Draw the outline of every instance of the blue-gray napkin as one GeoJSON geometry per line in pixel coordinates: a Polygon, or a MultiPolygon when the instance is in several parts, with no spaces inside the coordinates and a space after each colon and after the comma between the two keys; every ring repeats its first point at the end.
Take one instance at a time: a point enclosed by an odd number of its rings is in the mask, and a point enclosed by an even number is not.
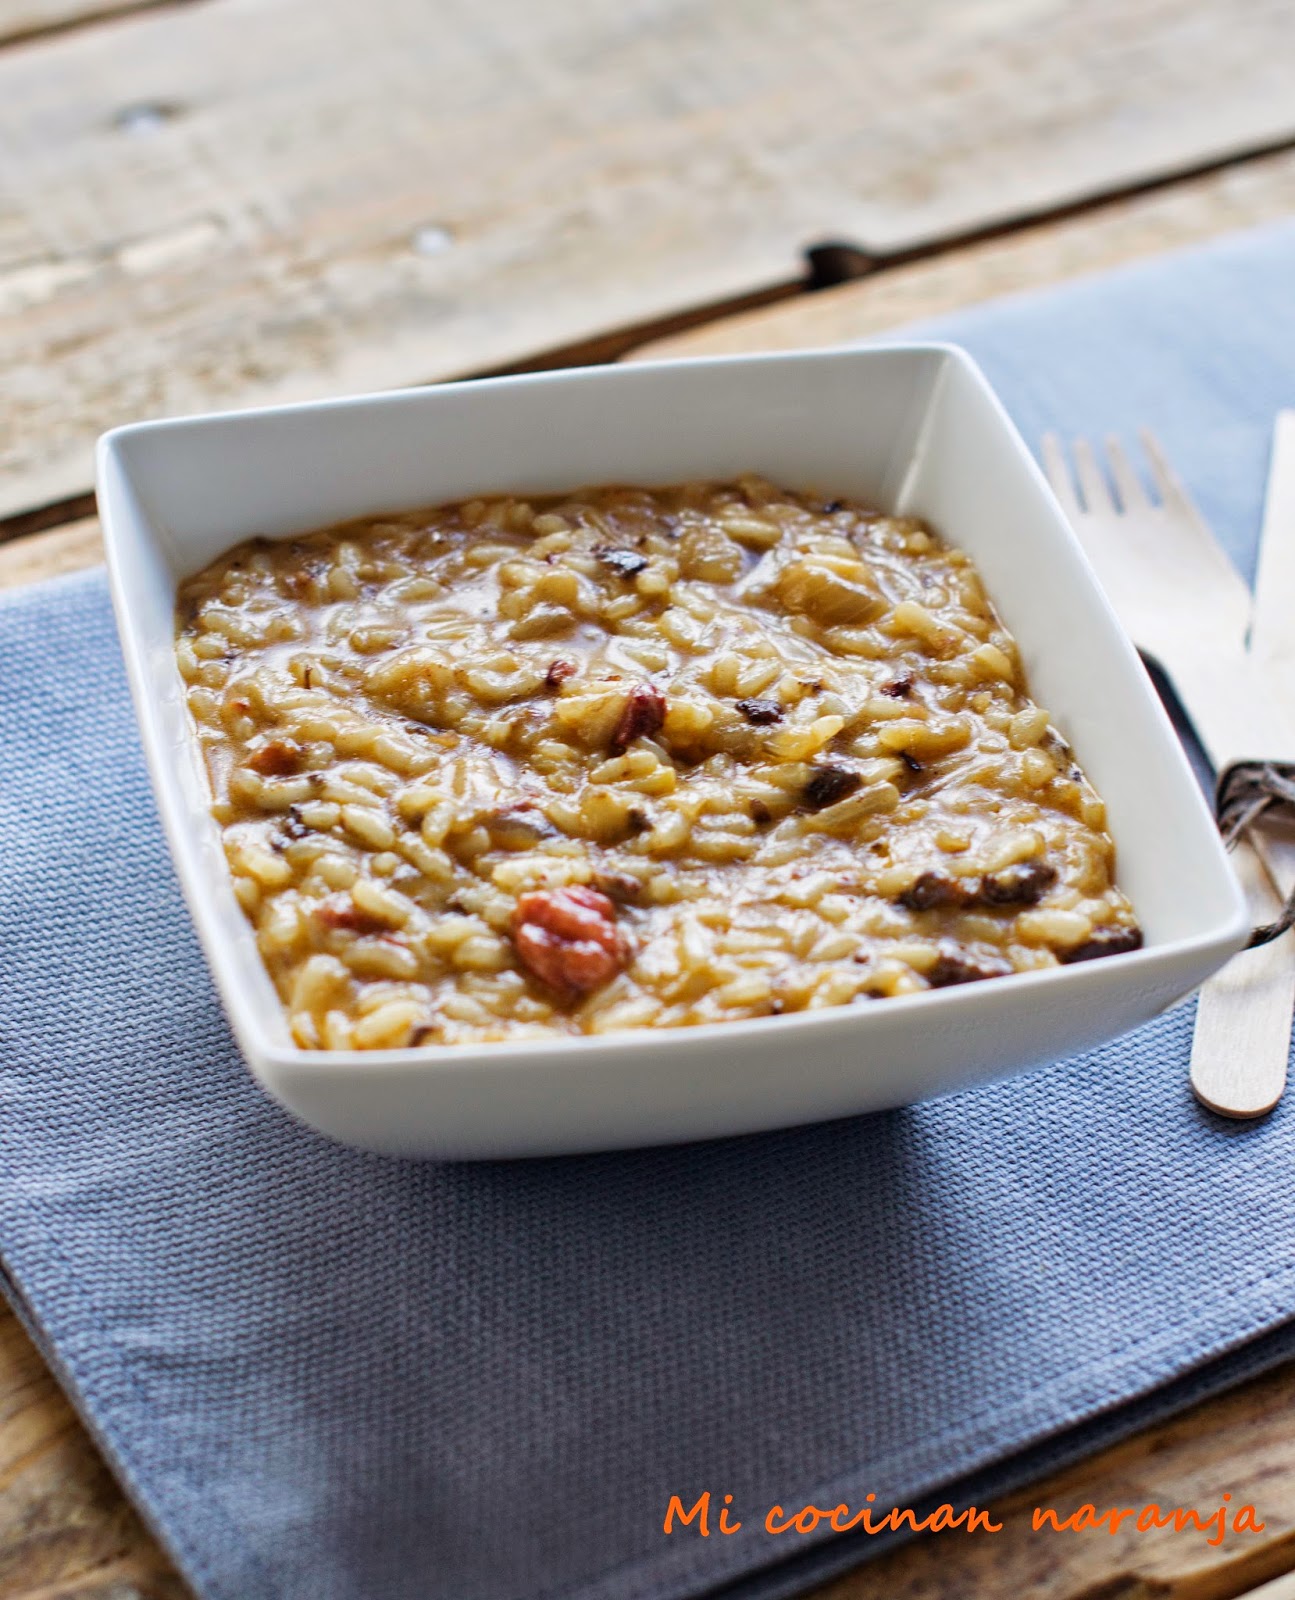
{"type": "MultiPolygon", "coordinates": [[[[767,1506],[983,1498],[1295,1352],[1295,1118],[1288,1106],[1260,1125],[1225,1125],[1200,1111],[1187,1090],[1190,1006],[1104,1049],[1006,1083],[899,1112],[806,1130],[662,1151],[510,1164],[452,1165],[395,1161],[342,1150],[298,1126],[256,1090],[231,1043],[173,880],[142,767],[102,577],[93,573],[0,601],[0,1238],[9,1289],[128,1487],[204,1600],[675,1600],[727,1584],[744,1600],[787,1594],[877,1548],[865,1537],[768,1537],[759,1527],[767,1506]],[[661,1532],[670,1496],[690,1506],[704,1490],[732,1495],[739,1535],[661,1532]]],[[[1242,568],[1251,570],[1272,413],[1295,400],[1295,227],[1285,227],[928,326],[971,347],[1026,431],[1157,428],[1242,568]]]]}

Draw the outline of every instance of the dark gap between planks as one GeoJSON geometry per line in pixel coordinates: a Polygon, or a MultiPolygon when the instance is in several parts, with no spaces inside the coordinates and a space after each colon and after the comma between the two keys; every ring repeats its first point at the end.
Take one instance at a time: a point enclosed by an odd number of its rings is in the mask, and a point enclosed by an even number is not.
{"type": "Polygon", "coordinates": [[[105,9],[89,10],[46,21],[17,26],[6,32],[0,25],[0,51],[13,47],[26,45],[70,33],[114,23],[136,15],[164,9],[175,9],[201,4],[204,0],[122,0],[122,4],[112,5],[111,1],[105,9]]]}
{"type": "MultiPolygon", "coordinates": [[[[465,372],[458,380],[603,364],[616,361],[642,345],[750,311],[950,254],[1045,224],[1062,222],[1257,160],[1295,149],[1294,134],[1193,163],[1187,163],[1151,177],[1096,190],[1076,199],[1042,207],[883,254],[874,254],[846,239],[830,238],[803,248],[804,272],[799,278],[608,331],[595,336],[545,350],[512,363],[465,372]]],[[[0,519],[0,545],[95,515],[94,492],[84,491],[0,519]]],[[[111,20],[141,10],[205,3],[201,0],[139,0],[131,9],[84,19],[86,24],[111,20]]],[[[53,25],[57,32],[78,24],[71,20],[53,25]]]]}

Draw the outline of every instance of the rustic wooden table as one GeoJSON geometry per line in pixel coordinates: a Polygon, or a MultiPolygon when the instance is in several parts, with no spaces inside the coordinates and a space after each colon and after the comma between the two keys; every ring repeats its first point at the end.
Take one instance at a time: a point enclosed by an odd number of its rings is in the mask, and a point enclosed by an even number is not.
{"type": "MultiPolygon", "coordinates": [[[[100,429],[126,419],[542,365],[831,342],[1295,212],[1293,0],[991,0],[802,0],[797,7],[708,0],[628,7],[613,0],[496,0],[492,7],[381,0],[0,0],[0,585],[18,584],[97,562],[90,447],[100,429]]],[[[1030,1488],[1019,1503],[1213,1505],[1224,1489],[1259,1506],[1266,1531],[1210,1546],[1200,1534],[1028,1536],[1016,1515],[996,1540],[930,1535],[820,1591],[820,1600],[982,1600],[998,1596],[1295,1600],[1295,1364],[1030,1488]]],[[[0,1314],[0,1600],[181,1600],[187,1591],[127,1505],[34,1349],[11,1316],[0,1314]]]]}

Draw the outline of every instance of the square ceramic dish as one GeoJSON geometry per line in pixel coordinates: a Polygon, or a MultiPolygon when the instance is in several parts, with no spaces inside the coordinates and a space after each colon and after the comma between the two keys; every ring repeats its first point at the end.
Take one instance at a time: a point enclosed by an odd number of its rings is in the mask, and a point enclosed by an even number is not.
{"type": "Polygon", "coordinates": [[[1241,946],[1249,923],[1211,818],[1148,680],[1032,458],[978,369],[956,347],[915,345],[568,371],[121,428],[100,441],[98,487],[117,617],[149,767],[175,864],[226,1011],[252,1071],[269,1092],[311,1125],[341,1140],[378,1150],[455,1158],[567,1152],[704,1138],[894,1107],[1014,1072],[1107,1041],[1177,1001],[1241,946]],[[494,492],[551,493],[599,483],[659,484],[748,473],[922,517],[972,557],[1019,648],[1032,686],[1107,804],[1119,880],[1141,919],[1146,947],[1134,953],[853,1007],[690,1028],[515,1043],[348,1053],[298,1050],[233,892],[173,652],[176,584],[248,536],[288,536],[345,519],[494,492]]]}

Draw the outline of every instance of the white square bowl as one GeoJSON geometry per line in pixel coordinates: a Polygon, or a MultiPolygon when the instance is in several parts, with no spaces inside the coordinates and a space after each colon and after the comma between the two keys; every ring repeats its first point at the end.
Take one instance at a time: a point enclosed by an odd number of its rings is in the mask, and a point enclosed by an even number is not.
{"type": "Polygon", "coordinates": [[[1190,991],[1245,941],[1247,912],[1206,807],[1148,679],[1032,458],[973,361],[953,346],[912,345],[562,371],[336,401],[121,427],[99,441],[98,486],[116,614],[149,768],[179,877],[232,1026],[252,1071],[271,1094],[313,1126],[341,1140],[381,1151],[458,1158],[565,1152],[686,1140],[808,1122],[915,1102],[1094,1046],[1148,1019],[1190,991]],[[234,894],[173,652],[176,585],[245,537],[290,535],[351,518],[494,492],[548,493],[608,482],[658,484],[747,473],[923,517],[971,555],[1021,652],[1031,685],[1107,803],[1119,879],[1141,918],[1146,947],[1135,953],[858,1006],[725,1024],[575,1039],[353,1053],[298,1050],[234,894]]]}

